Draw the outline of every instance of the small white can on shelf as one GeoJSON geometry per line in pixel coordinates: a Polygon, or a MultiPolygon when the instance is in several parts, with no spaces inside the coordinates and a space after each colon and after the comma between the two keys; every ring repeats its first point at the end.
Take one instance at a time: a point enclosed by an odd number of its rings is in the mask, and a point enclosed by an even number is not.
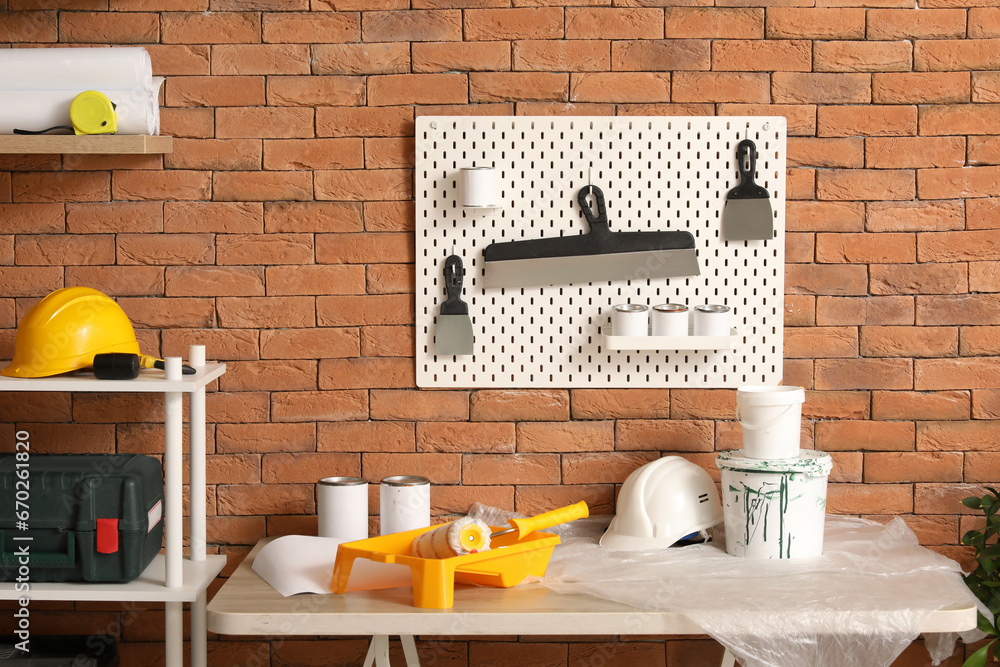
{"type": "Polygon", "coordinates": [[[317,485],[318,536],[323,537],[333,537],[348,541],[362,540],[368,538],[368,484],[363,478],[335,476],[320,479],[317,485]]]}
{"type": "Polygon", "coordinates": [[[651,332],[653,336],[688,336],[689,324],[689,310],[687,306],[680,304],[667,303],[653,306],[651,317],[651,332]]]}
{"type": "Polygon", "coordinates": [[[385,535],[430,526],[430,482],[426,477],[403,475],[388,477],[381,480],[380,489],[380,534],[385,535]]]}
{"type": "Polygon", "coordinates": [[[696,336],[727,336],[731,335],[732,310],[727,306],[715,304],[705,304],[694,308],[692,332],[696,336]]]}
{"type": "Polygon", "coordinates": [[[646,305],[627,303],[613,306],[611,318],[611,324],[613,335],[618,336],[647,336],[649,332],[649,310],[646,305]]]}
{"type": "Polygon", "coordinates": [[[499,198],[497,176],[496,170],[491,167],[472,167],[460,169],[460,202],[463,207],[472,208],[489,208],[498,206],[499,198]]]}

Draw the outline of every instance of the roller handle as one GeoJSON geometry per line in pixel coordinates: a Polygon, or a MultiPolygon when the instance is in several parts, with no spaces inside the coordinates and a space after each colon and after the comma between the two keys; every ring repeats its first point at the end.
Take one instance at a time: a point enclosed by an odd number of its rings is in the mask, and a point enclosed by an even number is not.
{"type": "Polygon", "coordinates": [[[527,518],[509,520],[509,524],[514,528],[519,540],[531,533],[581,518],[589,517],[589,510],[585,501],[580,502],[527,518]]]}

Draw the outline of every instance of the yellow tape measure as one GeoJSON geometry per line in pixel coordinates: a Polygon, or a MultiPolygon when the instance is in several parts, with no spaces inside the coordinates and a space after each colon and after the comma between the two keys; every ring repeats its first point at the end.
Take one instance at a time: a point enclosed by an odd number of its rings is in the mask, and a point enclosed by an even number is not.
{"type": "Polygon", "coordinates": [[[78,135],[107,134],[115,134],[117,130],[115,107],[114,103],[103,93],[91,90],[81,93],[74,98],[70,108],[70,116],[74,132],[78,135]]]}

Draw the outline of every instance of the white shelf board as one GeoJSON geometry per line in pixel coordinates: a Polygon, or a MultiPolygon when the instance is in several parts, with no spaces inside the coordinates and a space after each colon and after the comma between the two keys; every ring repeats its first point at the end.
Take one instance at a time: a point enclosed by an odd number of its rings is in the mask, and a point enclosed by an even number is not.
{"type": "Polygon", "coordinates": [[[735,349],[740,341],[740,337],[736,328],[731,328],[729,336],[696,336],[692,335],[684,336],[616,336],[612,334],[612,330],[610,324],[600,328],[601,334],[604,338],[604,348],[610,350],[724,350],[735,349]]]}
{"type": "Polygon", "coordinates": [[[226,365],[219,363],[210,363],[199,369],[195,375],[185,375],[180,381],[166,381],[164,371],[156,369],[142,369],[138,378],[129,380],[98,380],[88,371],[42,378],[14,378],[0,376],[0,391],[95,392],[159,393],[172,392],[194,392],[225,373],[226,365]]]}
{"type": "MultiPolygon", "coordinates": [[[[140,577],[130,583],[103,583],[81,582],[49,583],[29,583],[30,589],[26,597],[32,600],[47,601],[81,601],[194,602],[199,594],[218,576],[228,559],[223,555],[208,555],[204,561],[183,560],[183,586],[175,588],[165,587],[165,554],[158,554],[140,577]]],[[[26,595],[22,592],[15,591],[15,582],[2,582],[0,586],[0,599],[9,601],[26,595]]]]}

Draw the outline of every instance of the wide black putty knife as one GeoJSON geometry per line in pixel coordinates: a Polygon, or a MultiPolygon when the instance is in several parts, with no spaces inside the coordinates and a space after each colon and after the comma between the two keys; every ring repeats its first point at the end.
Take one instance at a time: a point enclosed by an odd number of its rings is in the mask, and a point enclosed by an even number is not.
{"type": "Polygon", "coordinates": [[[474,351],[474,336],[468,306],[461,298],[463,285],[464,269],[461,258],[456,255],[451,255],[446,259],[443,271],[448,298],[442,304],[436,327],[435,350],[437,355],[472,355],[474,351]]]}
{"type": "Polygon", "coordinates": [[[766,189],[756,184],[754,178],[756,163],[756,147],[753,141],[746,139],[738,144],[736,154],[741,183],[728,192],[723,213],[722,231],[724,240],[730,241],[741,240],[767,240],[774,237],[773,216],[769,195],[766,189]]]}

